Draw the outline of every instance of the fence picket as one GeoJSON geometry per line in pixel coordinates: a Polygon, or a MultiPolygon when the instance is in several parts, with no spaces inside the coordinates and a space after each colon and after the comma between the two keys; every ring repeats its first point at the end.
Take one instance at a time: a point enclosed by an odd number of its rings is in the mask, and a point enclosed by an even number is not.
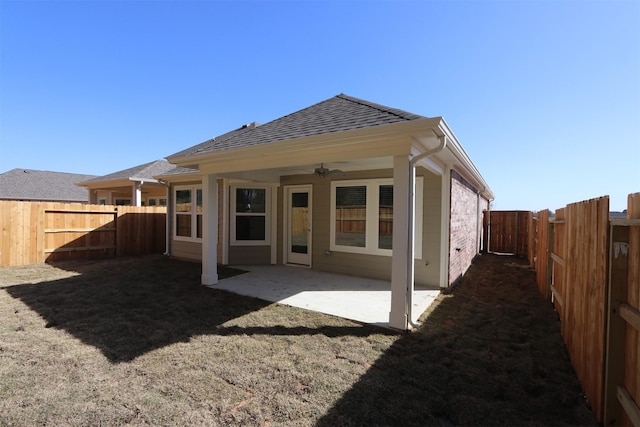
{"type": "MultiPolygon", "coordinates": [[[[530,263],[535,267],[538,287],[545,299],[551,298],[561,321],[561,333],[578,378],[598,420],[605,425],[634,425],[640,419],[637,402],[640,398],[640,340],[638,328],[640,321],[640,193],[628,195],[628,220],[609,220],[609,200],[608,196],[570,204],[555,211],[555,219],[548,219],[548,211],[541,211],[530,224],[528,241],[536,248],[529,248],[530,263]]],[[[500,241],[505,236],[494,236],[489,232],[491,243],[500,241]]],[[[500,217],[500,213],[493,211],[487,214],[488,218],[500,217]]],[[[493,220],[485,222],[493,225],[493,220]]]]}
{"type": "Polygon", "coordinates": [[[0,266],[17,266],[44,262],[77,259],[96,258],[116,255],[116,246],[120,245],[119,252],[123,254],[135,255],[147,253],[162,253],[165,249],[165,233],[166,207],[126,207],[38,202],[0,201],[0,266]],[[120,216],[128,218],[122,222],[123,229],[119,229],[115,216],[122,212],[120,216]]]}

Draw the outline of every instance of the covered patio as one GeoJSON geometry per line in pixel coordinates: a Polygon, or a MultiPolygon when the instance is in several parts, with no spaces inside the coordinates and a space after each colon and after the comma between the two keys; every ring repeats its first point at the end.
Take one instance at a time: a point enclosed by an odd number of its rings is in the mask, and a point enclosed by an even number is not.
{"type": "MultiPolygon", "coordinates": [[[[247,273],[227,278],[209,287],[295,307],[319,312],[352,320],[363,323],[389,327],[389,313],[391,301],[391,283],[388,281],[322,272],[305,268],[276,265],[253,265],[251,266],[236,266],[247,273]]],[[[440,288],[415,287],[412,300],[412,319],[415,323],[420,316],[434,301],[440,292],[440,288]]]]}

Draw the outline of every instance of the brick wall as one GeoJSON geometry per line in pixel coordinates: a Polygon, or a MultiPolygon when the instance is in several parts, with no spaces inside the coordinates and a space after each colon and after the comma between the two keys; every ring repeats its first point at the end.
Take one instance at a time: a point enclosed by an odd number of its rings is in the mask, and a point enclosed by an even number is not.
{"type": "Polygon", "coordinates": [[[481,196],[478,196],[476,189],[456,172],[451,171],[451,202],[449,264],[449,286],[453,283],[467,271],[475,256],[479,253],[482,234],[482,211],[488,208],[488,201],[481,196]]]}

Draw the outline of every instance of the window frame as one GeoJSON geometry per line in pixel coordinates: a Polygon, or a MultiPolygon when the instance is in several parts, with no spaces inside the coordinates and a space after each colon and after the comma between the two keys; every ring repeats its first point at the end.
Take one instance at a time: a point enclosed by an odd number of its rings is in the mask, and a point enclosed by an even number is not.
{"type": "Polygon", "coordinates": [[[229,242],[230,246],[271,246],[271,218],[272,214],[271,209],[271,195],[272,187],[268,185],[264,185],[246,184],[234,184],[230,185],[229,198],[229,242]],[[261,240],[238,240],[236,234],[236,220],[238,216],[245,216],[264,217],[265,221],[265,239],[261,240]],[[249,213],[245,212],[236,212],[236,198],[238,189],[261,190],[265,190],[265,212],[253,212],[249,213]]]}
{"type": "MultiPolygon", "coordinates": [[[[197,212],[197,196],[198,190],[202,193],[202,185],[182,185],[173,187],[172,208],[172,212],[174,216],[172,230],[173,239],[179,241],[198,242],[202,242],[202,237],[197,237],[198,225],[198,217],[204,217],[204,205],[201,212],[197,212]],[[177,207],[177,191],[190,190],[192,199],[191,208],[190,212],[178,212],[177,207]],[[178,226],[177,215],[191,216],[190,224],[191,236],[181,236],[177,234],[178,226]]],[[[199,224],[203,225],[203,219],[199,224]]]]}
{"type": "MultiPolygon", "coordinates": [[[[371,255],[392,256],[393,249],[379,249],[379,222],[380,218],[379,199],[380,186],[393,186],[393,178],[380,178],[378,179],[346,180],[335,180],[331,182],[330,241],[330,251],[371,255]],[[359,187],[366,186],[366,214],[365,247],[349,246],[336,244],[336,188],[341,187],[359,187]]],[[[416,177],[415,184],[415,192],[414,245],[414,259],[422,259],[423,201],[423,177],[416,177]]]]}

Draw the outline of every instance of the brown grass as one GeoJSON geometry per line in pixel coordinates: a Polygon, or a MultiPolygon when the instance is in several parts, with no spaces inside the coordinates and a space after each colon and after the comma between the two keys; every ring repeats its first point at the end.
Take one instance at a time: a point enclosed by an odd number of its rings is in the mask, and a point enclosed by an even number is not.
{"type": "Polygon", "coordinates": [[[325,315],[214,290],[199,286],[199,266],[155,256],[53,265],[41,265],[0,269],[0,425],[470,425],[597,425],[587,407],[561,341],[554,312],[537,294],[533,274],[514,258],[483,256],[452,292],[441,296],[418,332],[406,335],[325,315]]]}

